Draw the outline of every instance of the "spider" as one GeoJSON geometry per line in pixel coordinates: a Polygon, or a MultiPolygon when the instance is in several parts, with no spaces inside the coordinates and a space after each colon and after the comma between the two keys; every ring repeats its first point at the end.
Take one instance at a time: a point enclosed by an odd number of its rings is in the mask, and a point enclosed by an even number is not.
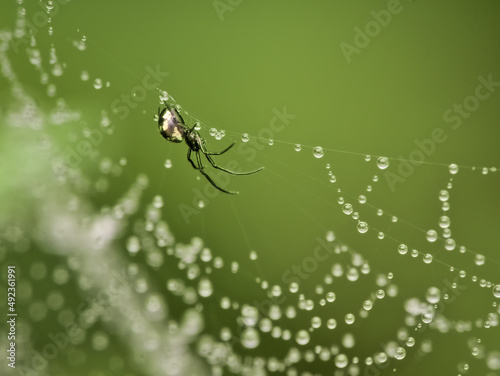
{"type": "Polygon", "coordinates": [[[238,194],[238,192],[225,190],[217,185],[208,174],[204,171],[204,167],[202,163],[200,152],[204,155],[210,164],[215,168],[232,175],[249,175],[261,171],[263,167],[253,171],[247,172],[237,172],[218,166],[211,156],[218,155],[222,155],[234,146],[234,142],[221,152],[209,152],[206,148],[205,141],[195,129],[196,123],[192,128],[188,128],[185,124],[183,119],[175,107],[171,107],[166,101],[163,101],[165,108],[158,108],[158,128],[161,135],[167,140],[178,144],[184,140],[189,147],[187,157],[193,168],[197,170],[218,190],[228,194],[238,194]],[[196,163],[190,158],[193,151],[196,156],[196,163]]]}

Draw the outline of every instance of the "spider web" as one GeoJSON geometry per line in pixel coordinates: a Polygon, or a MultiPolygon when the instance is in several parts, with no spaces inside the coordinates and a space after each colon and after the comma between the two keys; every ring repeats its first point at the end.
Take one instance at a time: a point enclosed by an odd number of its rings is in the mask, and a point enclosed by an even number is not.
{"type": "MultiPolygon", "coordinates": [[[[469,154],[442,163],[425,154],[427,135],[405,153],[369,154],[330,146],[342,144],[319,133],[284,138],[276,128],[301,129],[308,120],[281,106],[271,111],[270,123],[254,133],[239,132],[213,125],[188,109],[181,112],[190,125],[196,122],[210,149],[224,149],[229,142],[238,142],[233,154],[220,156],[220,164],[236,170],[265,166],[265,171],[254,176],[229,178],[220,172],[209,172],[224,185],[237,186],[241,194],[233,198],[213,190],[201,176],[185,173],[189,166],[182,152],[172,151],[175,145],[165,145],[165,156],[150,173],[133,164],[139,150],[115,151],[112,142],[130,120],[122,121],[104,105],[92,110],[72,99],[68,86],[91,97],[96,91],[113,90],[114,83],[78,67],[78,55],[100,45],[76,30],[72,41],[50,43],[54,31],[49,24],[30,37],[27,22],[36,9],[20,4],[15,27],[1,33],[0,60],[8,105],[2,110],[4,154],[10,159],[2,164],[2,196],[6,204],[1,217],[3,231],[1,254],[3,265],[16,264],[18,273],[17,307],[19,311],[16,370],[9,369],[5,358],[1,367],[9,374],[174,375],[231,374],[344,375],[423,374],[493,374],[500,369],[498,334],[499,260],[493,238],[498,222],[494,213],[499,209],[497,159],[492,157],[490,166],[469,165],[469,154]],[[29,44],[15,51],[18,41],[29,36],[29,44]],[[68,43],[74,46],[69,55],[64,48],[68,43]],[[36,79],[44,90],[31,87],[36,79]],[[81,159],[70,165],[70,157],[81,159]]],[[[117,67],[137,77],[126,65],[102,51],[103,59],[113,59],[117,67]]],[[[163,99],[177,101],[159,85],[158,104],[163,99]]],[[[7,349],[7,333],[2,329],[0,343],[7,349]]],[[[47,3],[49,17],[55,4],[47,3]]]]}

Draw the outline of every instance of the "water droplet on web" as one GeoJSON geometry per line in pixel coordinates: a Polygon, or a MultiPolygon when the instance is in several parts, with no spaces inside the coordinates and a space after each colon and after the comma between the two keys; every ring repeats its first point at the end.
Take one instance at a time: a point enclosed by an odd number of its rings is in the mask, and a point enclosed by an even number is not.
{"type": "Polygon", "coordinates": [[[444,229],[449,227],[451,222],[449,217],[447,216],[441,216],[439,220],[439,226],[444,229]]]}
{"type": "Polygon", "coordinates": [[[80,75],[80,79],[83,81],[87,81],[89,79],[89,75],[87,71],[83,70],[85,71],[82,71],[80,75]]]}
{"type": "Polygon", "coordinates": [[[308,332],[305,330],[300,330],[296,333],[295,338],[296,342],[300,345],[305,345],[309,343],[310,339],[310,337],[309,332],[308,332]]]}
{"type": "Polygon", "coordinates": [[[345,368],[348,364],[348,359],[347,355],[343,354],[339,354],[335,356],[334,362],[336,367],[339,368],[345,368]]]}
{"type": "Polygon", "coordinates": [[[330,230],[330,231],[327,232],[326,236],[326,240],[329,242],[333,242],[335,240],[335,236],[334,232],[330,230]]]}
{"type": "Polygon", "coordinates": [[[354,314],[350,313],[348,313],[347,315],[346,313],[345,320],[346,324],[350,325],[354,323],[355,322],[355,318],[354,314]]]}
{"type": "Polygon", "coordinates": [[[493,288],[493,294],[496,298],[500,298],[500,285],[495,285],[493,288]]]}
{"type": "Polygon", "coordinates": [[[324,151],[322,147],[320,146],[318,146],[313,149],[313,155],[317,158],[322,158],[324,155],[324,151]]]}
{"type": "Polygon", "coordinates": [[[164,165],[164,167],[168,169],[172,167],[172,161],[170,159],[166,159],[164,165]]]}
{"type": "Polygon", "coordinates": [[[439,288],[435,287],[431,287],[427,290],[426,295],[426,300],[431,304],[435,304],[439,302],[441,298],[441,292],[439,288]]]}
{"type": "Polygon", "coordinates": [[[102,80],[99,78],[97,78],[95,79],[93,84],[94,88],[98,90],[102,88],[103,84],[102,86],[102,80]]]}
{"type": "Polygon", "coordinates": [[[203,200],[199,200],[197,204],[199,208],[204,208],[205,206],[205,202],[203,200]]]}
{"type": "Polygon", "coordinates": [[[212,283],[211,282],[208,278],[204,277],[201,277],[198,283],[198,292],[201,297],[208,297],[212,295],[213,291],[212,283]]]}
{"type": "Polygon", "coordinates": [[[254,250],[251,251],[249,256],[251,260],[257,260],[258,256],[257,252],[254,250]]]}
{"type": "Polygon", "coordinates": [[[402,347],[397,347],[395,352],[394,356],[397,360],[401,360],[405,358],[406,354],[406,350],[402,347]]]}
{"type": "Polygon", "coordinates": [[[398,252],[402,255],[406,254],[408,251],[408,249],[407,245],[403,244],[400,244],[398,247],[398,252]]]}
{"type": "Polygon", "coordinates": [[[481,254],[477,254],[475,255],[475,259],[474,261],[476,265],[480,266],[484,265],[485,261],[485,256],[481,254]]]}
{"type": "Polygon", "coordinates": [[[126,247],[129,253],[131,254],[135,254],[139,251],[141,247],[139,238],[137,236],[133,235],[133,236],[128,237],[126,247]]]}
{"type": "Polygon", "coordinates": [[[216,132],[215,137],[216,140],[221,140],[222,138],[223,137],[221,132],[216,132]]]}
{"type": "Polygon", "coordinates": [[[301,144],[295,144],[294,149],[294,150],[298,152],[299,151],[301,150],[301,144]]]}
{"type": "Polygon", "coordinates": [[[249,133],[243,133],[241,136],[241,140],[244,142],[248,142],[250,138],[248,134],[249,133]]]}
{"type": "Polygon", "coordinates": [[[458,172],[459,168],[457,164],[450,164],[449,166],[449,170],[450,174],[456,174],[458,172]]]}
{"type": "Polygon", "coordinates": [[[327,328],[331,330],[335,329],[337,325],[337,323],[335,319],[333,318],[331,318],[327,320],[327,328]]]}
{"type": "Polygon", "coordinates": [[[209,132],[210,136],[214,137],[217,133],[217,129],[213,128],[210,128],[209,132]]]}
{"type": "Polygon", "coordinates": [[[159,195],[155,195],[153,199],[153,205],[155,208],[159,208],[163,207],[163,200],[161,196],[159,195]]]}
{"type": "Polygon", "coordinates": [[[241,343],[245,348],[252,349],[257,347],[260,343],[260,336],[258,332],[255,328],[251,327],[246,327],[243,331],[241,335],[241,343]]]}
{"type": "Polygon", "coordinates": [[[426,234],[426,238],[428,242],[434,242],[438,239],[438,235],[436,231],[431,229],[432,230],[428,230],[426,234]]]}
{"type": "Polygon", "coordinates": [[[291,293],[295,293],[298,292],[299,288],[299,287],[298,283],[294,282],[293,282],[292,283],[291,282],[289,286],[289,290],[291,293]]]}
{"type": "Polygon", "coordinates": [[[274,145],[274,140],[273,139],[269,139],[268,142],[268,143],[270,146],[274,145]]]}
{"type": "Polygon", "coordinates": [[[446,239],[445,242],[445,249],[449,251],[453,251],[455,249],[456,245],[456,243],[454,239],[446,239]]]}
{"type": "Polygon", "coordinates": [[[377,161],[377,165],[379,169],[386,169],[389,165],[389,159],[386,157],[379,157],[377,161]]]}
{"type": "Polygon", "coordinates": [[[347,203],[343,205],[342,209],[343,213],[347,215],[351,215],[353,212],[353,208],[352,204],[348,203],[347,203]]]}
{"type": "Polygon", "coordinates": [[[363,221],[360,221],[357,226],[357,229],[359,233],[366,233],[368,231],[369,227],[367,223],[363,221]]]}
{"type": "Polygon", "coordinates": [[[439,200],[443,202],[447,201],[449,198],[449,192],[446,190],[441,190],[439,193],[439,200]]]}
{"type": "Polygon", "coordinates": [[[334,302],[336,298],[336,296],[334,292],[328,292],[326,295],[326,300],[331,303],[332,302],[334,302]]]}
{"type": "Polygon", "coordinates": [[[362,204],[366,203],[367,199],[365,195],[360,195],[358,198],[358,202],[362,204]]]}
{"type": "Polygon", "coordinates": [[[428,253],[424,255],[423,259],[424,263],[429,264],[433,261],[433,256],[430,254],[428,253]]]}

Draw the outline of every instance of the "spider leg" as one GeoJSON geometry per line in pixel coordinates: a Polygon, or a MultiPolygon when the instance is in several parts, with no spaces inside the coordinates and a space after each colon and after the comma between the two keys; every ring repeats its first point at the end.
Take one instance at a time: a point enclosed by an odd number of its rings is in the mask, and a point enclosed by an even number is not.
{"type": "Polygon", "coordinates": [[[206,155],[221,155],[228,151],[230,149],[236,144],[234,142],[227,147],[227,148],[220,152],[209,152],[205,149],[205,145],[203,143],[203,153],[206,155]]]}
{"type": "Polygon", "coordinates": [[[265,167],[262,167],[256,170],[247,172],[238,172],[234,171],[218,166],[212,158],[210,154],[203,152],[203,153],[207,159],[213,167],[220,170],[233,175],[248,175],[256,173],[262,170],[265,167]]]}
{"type": "Polygon", "coordinates": [[[196,151],[195,153],[199,167],[198,169],[214,187],[220,191],[221,191],[228,194],[234,194],[232,195],[238,194],[238,192],[228,191],[218,186],[210,177],[207,173],[205,173],[203,169],[204,169],[201,159],[199,151],[196,151]]]}
{"type": "Polygon", "coordinates": [[[200,167],[197,167],[191,158],[191,155],[192,149],[189,148],[188,150],[187,157],[188,161],[190,162],[194,169],[199,170],[200,170],[200,167]]]}

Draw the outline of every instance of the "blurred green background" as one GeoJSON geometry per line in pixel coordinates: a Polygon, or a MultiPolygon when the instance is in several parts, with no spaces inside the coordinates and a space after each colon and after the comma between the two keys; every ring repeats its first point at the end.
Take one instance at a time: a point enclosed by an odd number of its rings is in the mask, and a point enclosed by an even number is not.
{"type": "MultiPolygon", "coordinates": [[[[392,272],[400,294],[373,310],[368,319],[351,328],[342,323],[335,332],[324,328],[313,335],[310,346],[338,344],[344,332],[353,332],[357,346],[344,352],[363,360],[381,349],[380,343],[390,341],[404,322],[404,301],[414,296],[423,299],[429,286],[443,286],[444,280],[454,281],[460,268],[468,271],[468,287],[460,301],[444,313],[450,320],[483,320],[491,310],[492,293],[471,280],[471,275],[499,284],[497,228],[500,205],[498,173],[482,174],[482,167],[500,167],[500,93],[495,85],[487,99],[478,100],[476,110],[467,112],[458,129],[442,116],[476,92],[481,77],[500,83],[500,43],[499,4],[494,1],[306,1],[192,1],[102,2],[90,0],[59,4],[59,10],[52,18],[53,36],[42,26],[35,37],[44,61],[48,61],[50,47],[53,43],[59,61],[65,65],[64,74],[50,78],[58,88],[55,97],[48,96],[36,70],[28,63],[25,50],[8,55],[19,80],[43,111],[55,107],[56,98],[64,98],[69,108],[81,111],[82,121],[61,127],[48,124],[44,129],[64,153],[78,145],[86,129],[97,129],[105,110],[114,130],[95,147],[96,158],[83,158],[78,167],[95,183],[104,174],[98,169],[103,158],[127,161],[120,176],[106,178],[110,188],[86,197],[97,208],[114,204],[142,172],[150,182],[144,204],[155,195],[163,196],[163,216],[178,241],[186,244],[196,235],[229,266],[232,260],[241,264],[236,280],[230,273],[213,276],[214,301],[204,306],[205,331],[217,337],[221,322],[217,305],[222,296],[235,296],[241,303],[259,300],[266,294],[254,282],[257,277],[288,290],[282,275],[312,254],[318,239],[332,229],[339,241],[362,255],[371,266],[371,273],[354,284],[341,282],[333,288],[339,298],[334,312],[321,311],[325,318],[335,314],[339,323],[347,312],[356,312],[375,289],[374,275],[392,272]],[[227,189],[240,191],[238,197],[219,193],[212,197],[200,196],[208,184],[186,161],[187,145],[169,143],[159,136],[154,118],[159,102],[156,89],[145,91],[145,97],[134,97],[150,69],[169,73],[158,84],[181,104],[188,127],[200,120],[209,150],[222,150],[233,140],[238,145],[216,160],[223,166],[236,161],[243,171],[265,166],[265,170],[253,176],[231,177],[227,189]],[[442,241],[426,243],[425,231],[438,228],[438,217],[443,215],[437,193],[449,184],[449,163],[459,164],[459,173],[453,176],[449,214],[457,247],[453,252],[444,252],[442,241]],[[387,181],[387,171],[397,174],[401,159],[408,159],[417,148],[416,142],[429,139],[436,128],[442,128],[445,138],[415,171],[392,188],[387,181]],[[339,196],[352,203],[371,229],[367,234],[359,234],[354,220],[342,213],[339,196]],[[400,242],[443,261],[429,264],[396,253],[400,242]],[[295,116],[280,132],[272,131],[271,120],[283,109],[295,116]],[[387,170],[377,168],[375,156],[367,163],[365,155],[388,156],[391,164],[387,170]],[[225,137],[218,141],[208,133],[211,127],[225,131],[225,137]],[[481,267],[474,263],[474,251],[485,255],[488,261],[481,267]],[[326,155],[314,158],[311,146],[323,146],[326,155]],[[92,86],[96,78],[111,84],[97,90],[92,86]],[[336,185],[329,182],[327,162],[338,180],[336,185]],[[358,29],[370,34],[362,47],[358,29]],[[74,46],[84,37],[87,49],[81,51],[74,46]],[[252,141],[243,145],[240,134],[249,133],[252,141]],[[357,203],[359,194],[368,195],[368,204],[357,203]],[[248,260],[252,249],[259,254],[257,261],[248,260]],[[373,24],[377,17],[385,17],[386,25],[373,24]],[[274,145],[253,136],[273,137],[274,145]],[[457,245],[464,245],[472,252],[459,253],[457,245]],[[253,160],[247,160],[249,148],[256,150],[253,160]],[[80,80],[82,71],[88,72],[89,81],[80,80]],[[376,239],[379,230],[387,234],[384,240],[376,239]],[[376,216],[376,208],[384,209],[385,216],[376,216]],[[293,150],[296,143],[304,145],[299,153],[293,150]],[[355,52],[346,56],[347,43],[355,52]],[[205,207],[196,206],[201,197],[205,207]],[[172,168],[163,166],[169,158],[172,168]],[[391,214],[400,219],[392,223],[391,214]]],[[[479,336],[488,350],[499,350],[498,327],[467,334],[426,332],[423,337],[434,341],[433,351],[425,356],[418,351],[407,351],[406,359],[378,371],[383,374],[422,375],[458,374],[457,364],[471,361],[471,375],[486,374],[484,358],[471,356],[468,341],[479,336]]],[[[0,78],[4,140],[22,138],[22,131],[4,128],[8,113],[18,107],[4,78],[0,78]]],[[[351,264],[344,256],[331,256],[301,284],[301,291],[312,295],[333,263],[351,264]]],[[[254,350],[238,349],[241,354],[283,357],[289,347],[270,339],[254,350]]],[[[18,5],[12,1],[3,3],[0,21],[2,28],[12,30],[18,5]]],[[[24,258],[8,251],[4,261],[20,262],[20,270],[45,257],[31,248],[24,258]]],[[[180,272],[175,264],[166,264],[150,277],[160,286],[180,272]]],[[[296,367],[325,375],[334,373],[333,363],[316,360],[296,367]]],[[[82,375],[96,371],[112,375],[105,358],[83,368],[82,375]]],[[[292,330],[309,328],[309,316],[299,316],[289,324],[292,330]]],[[[174,318],[185,310],[164,292],[174,318]]],[[[24,205],[24,193],[5,189],[9,199],[24,205]]],[[[25,1],[28,21],[41,5],[25,1]]],[[[121,240],[123,255],[127,257],[124,233],[121,240]]]]}

